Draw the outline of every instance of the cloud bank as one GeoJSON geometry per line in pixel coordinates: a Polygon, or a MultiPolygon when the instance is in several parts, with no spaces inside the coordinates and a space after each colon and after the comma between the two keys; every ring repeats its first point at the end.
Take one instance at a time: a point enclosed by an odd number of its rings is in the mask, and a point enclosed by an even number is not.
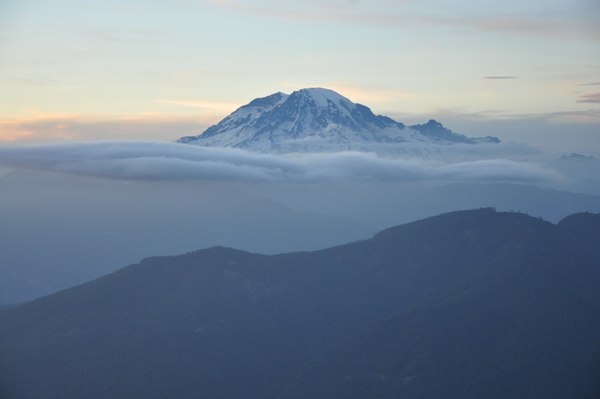
{"type": "Polygon", "coordinates": [[[259,154],[236,149],[208,148],[165,142],[140,142],[113,141],[92,143],[76,143],[30,146],[0,146],[0,166],[9,168],[56,172],[121,180],[226,180],[280,182],[312,182],[336,180],[378,180],[406,182],[439,180],[458,181],[501,181],[532,182],[551,181],[561,178],[556,172],[544,166],[501,159],[485,160],[445,164],[413,160],[383,158],[371,153],[349,152],[294,155],[281,155],[259,154]]]}

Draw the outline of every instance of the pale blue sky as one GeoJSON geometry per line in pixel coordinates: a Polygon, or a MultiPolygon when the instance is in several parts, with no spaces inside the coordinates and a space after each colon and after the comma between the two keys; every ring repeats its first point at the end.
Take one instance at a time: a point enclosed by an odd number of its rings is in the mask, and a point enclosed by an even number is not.
{"type": "Polygon", "coordinates": [[[600,148],[600,23],[600,2],[590,0],[512,1],[375,0],[371,1],[166,0],[93,2],[82,0],[0,0],[0,140],[20,142],[43,142],[68,139],[93,140],[121,138],[159,140],[172,140],[201,130],[250,100],[279,91],[288,92],[305,87],[328,87],[383,114],[411,123],[434,117],[456,122],[454,129],[470,135],[486,135],[486,121],[509,123],[504,139],[522,139],[543,146],[545,140],[553,140],[556,148],[564,144],[559,132],[572,132],[583,144],[576,148],[600,148]],[[520,121],[540,120],[551,125],[552,135],[518,129],[520,121]]]}

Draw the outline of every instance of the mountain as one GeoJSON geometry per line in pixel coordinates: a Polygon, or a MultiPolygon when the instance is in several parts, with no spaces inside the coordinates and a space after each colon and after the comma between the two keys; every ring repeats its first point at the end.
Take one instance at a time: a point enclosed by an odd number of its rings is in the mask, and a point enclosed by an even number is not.
{"type": "Polygon", "coordinates": [[[378,322],[357,334],[346,338],[289,378],[276,396],[280,398],[301,399],[399,398],[476,399],[485,397],[506,398],[598,398],[600,349],[597,344],[600,334],[591,332],[600,329],[598,317],[598,296],[576,291],[568,292],[559,284],[544,276],[544,271],[518,260],[515,269],[505,271],[495,279],[491,278],[443,301],[410,310],[378,322]],[[568,313],[568,321],[558,315],[568,313]]]}
{"type": "Polygon", "coordinates": [[[579,214],[561,220],[562,239],[575,244],[570,253],[555,252],[540,246],[535,257],[528,251],[490,260],[494,266],[446,299],[417,307],[377,322],[359,333],[346,337],[288,379],[276,396],[283,398],[419,398],[480,398],[484,397],[511,398],[598,398],[600,394],[600,347],[597,343],[600,329],[598,314],[598,290],[579,279],[583,276],[568,270],[567,264],[586,264],[587,272],[596,282],[600,274],[598,266],[600,240],[590,237],[600,226],[600,216],[579,214]],[[566,383],[575,380],[588,381],[579,385],[566,383]],[[561,259],[552,261],[547,257],[557,254],[561,259]],[[559,315],[569,313],[569,322],[559,315]],[[575,242],[583,243],[578,253],[575,242]],[[564,285],[561,279],[572,280],[564,285]],[[592,255],[586,262],[582,258],[592,255]]]}
{"type": "Polygon", "coordinates": [[[568,183],[565,184],[565,188],[571,191],[600,195],[600,160],[592,156],[587,156],[575,153],[569,155],[563,155],[558,159],[550,163],[549,166],[567,177],[568,183]]]}
{"type": "Polygon", "coordinates": [[[503,397],[528,398],[598,398],[600,370],[600,214],[574,214],[556,225],[521,213],[499,213],[490,208],[450,213],[387,229],[370,239],[315,252],[301,252],[266,256],[220,247],[193,252],[181,256],[149,258],[91,282],[0,312],[0,398],[184,398],[405,397],[431,398],[448,397],[503,397]]]}
{"type": "Polygon", "coordinates": [[[564,155],[557,160],[549,164],[551,166],[557,170],[573,178],[580,180],[589,180],[600,181],[600,161],[593,156],[587,156],[575,153],[571,153],[570,155],[564,155]]]}
{"type": "Polygon", "coordinates": [[[453,184],[429,187],[422,185],[380,181],[342,181],[302,184],[281,184],[214,181],[145,181],[126,182],[29,171],[15,171],[0,179],[0,253],[0,304],[29,301],[93,279],[150,256],[180,254],[197,249],[219,245],[267,254],[321,249],[369,237],[384,228],[455,210],[490,207],[503,211],[517,210],[555,223],[570,214],[578,212],[600,212],[600,197],[538,188],[533,186],[501,183],[489,184],[453,184]]]}
{"type": "Polygon", "coordinates": [[[260,253],[276,253],[320,249],[371,236],[379,229],[337,215],[295,211],[279,202],[246,192],[240,184],[208,181],[143,181],[127,182],[27,171],[15,171],[0,179],[0,261],[0,304],[28,301],[94,279],[149,256],[180,254],[200,248],[225,245],[260,253]]]}
{"type": "Polygon", "coordinates": [[[286,153],[301,152],[320,152],[354,150],[364,151],[409,153],[424,145],[434,145],[499,143],[499,139],[491,137],[472,139],[455,133],[433,120],[423,125],[407,126],[388,117],[374,114],[368,107],[355,103],[331,90],[320,88],[309,88],[296,91],[289,95],[279,92],[263,98],[258,98],[243,106],[200,135],[183,137],[177,142],[210,147],[230,147],[262,152],[286,153]]]}

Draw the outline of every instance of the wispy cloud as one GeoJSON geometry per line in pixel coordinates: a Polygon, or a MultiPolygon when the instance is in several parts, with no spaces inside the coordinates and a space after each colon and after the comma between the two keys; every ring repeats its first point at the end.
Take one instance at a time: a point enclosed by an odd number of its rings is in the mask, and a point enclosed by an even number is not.
{"type": "Polygon", "coordinates": [[[594,125],[600,125],[600,108],[595,110],[591,110],[576,112],[557,112],[548,114],[536,115],[532,115],[529,117],[533,119],[537,118],[551,122],[562,123],[572,123],[594,125]]]}
{"type": "Polygon", "coordinates": [[[581,84],[578,86],[591,86],[600,85],[600,82],[590,82],[592,83],[587,83],[581,84]]]}
{"type": "Polygon", "coordinates": [[[200,108],[212,110],[227,111],[232,112],[244,104],[234,102],[216,101],[206,101],[188,100],[166,99],[160,99],[155,102],[177,105],[188,107],[200,108]]]}
{"type": "Polygon", "coordinates": [[[511,79],[515,79],[518,77],[514,76],[486,76],[482,78],[485,79],[498,80],[511,79]]]}
{"type": "Polygon", "coordinates": [[[32,77],[28,78],[11,78],[10,81],[16,84],[23,85],[41,87],[58,86],[58,81],[52,78],[46,77],[32,77]]]}
{"type": "Polygon", "coordinates": [[[12,118],[0,120],[0,142],[25,143],[43,143],[69,140],[86,141],[130,139],[135,140],[164,140],[171,141],[187,135],[197,135],[201,133],[209,126],[219,121],[227,112],[216,111],[196,116],[176,116],[160,114],[140,114],[125,116],[114,116],[102,117],[91,115],[77,115],[41,114],[28,117],[12,118]]]}
{"type": "Polygon", "coordinates": [[[519,114],[509,113],[503,110],[490,110],[478,112],[466,112],[459,109],[443,108],[439,108],[423,114],[395,113],[389,113],[390,116],[398,120],[416,120],[423,121],[434,116],[440,120],[448,119],[485,122],[488,121],[537,121],[540,123],[575,123],[600,124],[600,109],[580,111],[571,111],[544,113],[535,113],[519,114]]]}
{"type": "Polygon", "coordinates": [[[579,103],[599,103],[600,105],[600,93],[594,93],[592,94],[587,94],[578,96],[579,100],[576,101],[579,103]]]}
{"type": "Polygon", "coordinates": [[[110,142],[54,144],[42,146],[0,146],[0,165],[4,167],[50,171],[123,180],[173,180],[192,179],[215,180],[239,180],[281,182],[305,182],[335,180],[378,180],[401,181],[438,180],[461,181],[548,181],[559,177],[554,171],[542,166],[499,159],[449,164],[435,164],[422,161],[384,158],[369,153],[349,152],[285,156],[253,153],[237,149],[208,148],[165,142],[119,142],[110,142]]]}
{"type": "Polygon", "coordinates": [[[334,21],[344,23],[394,26],[399,27],[413,26],[446,27],[457,27],[489,32],[502,32],[544,38],[570,38],[593,37],[597,40],[597,31],[591,35],[589,31],[596,28],[592,25],[582,23],[581,12],[564,12],[541,9],[527,12],[513,8],[512,13],[505,8],[501,10],[487,2],[480,2],[478,6],[466,8],[464,4],[456,3],[442,8],[436,1],[398,1],[376,0],[367,3],[356,1],[302,1],[288,2],[265,0],[205,0],[205,2],[218,6],[242,12],[280,19],[330,23],[334,21]]]}

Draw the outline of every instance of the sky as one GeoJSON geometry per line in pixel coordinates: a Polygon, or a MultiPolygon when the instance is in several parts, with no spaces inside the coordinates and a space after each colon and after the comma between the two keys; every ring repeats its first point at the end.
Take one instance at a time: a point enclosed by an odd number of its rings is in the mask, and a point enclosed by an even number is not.
{"type": "Polygon", "coordinates": [[[0,145],[52,143],[70,141],[133,140],[172,141],[187,135],[196,135],[250,100],[280,91],[287,93],[306,87],[325,87],[404,123],[423,123],[433,117],[457,132],[471,136],[492,135],[549,150],[598,154],[600,145],[600,3],[596,0],[482,0],[372,0],[280,1],[258,0],[139,0],[94,2],[85,0],[0,0],[0,145]]]}

